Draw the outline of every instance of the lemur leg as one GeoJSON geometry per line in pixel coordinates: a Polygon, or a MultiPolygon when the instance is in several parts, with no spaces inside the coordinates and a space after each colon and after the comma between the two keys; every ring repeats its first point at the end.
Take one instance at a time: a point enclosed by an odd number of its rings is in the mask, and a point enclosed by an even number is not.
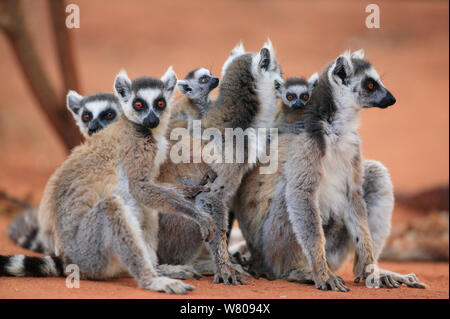
{"type": "MultiPolygon", "coordinates": [[[[155,291],[163,291],[167,293],[185,293],[195,288],[177,280],[158,276],[155,269],[156,261],[156,252],[146,244],[139,222],[134,214],[133,207],[128,206],[119,196],[99,201],[89,212],[85,214],[79,224],[75,235],[64,239],[65,253],[71,262],[78,265],[82,274],[86,277],[92,279],[103,279],[120,275],[123,270],[127,271],[137,280],[139,287],[155,291]]],[[[64,218],[58,223],[65,223],[64,218]]],[[[59,225],[60,230],[65,226],[59,225]]]]}
{"type": "Polygon", "coordinates": [[[300,158],[292,157],[287,161],[303,161],[305,166],[312,168],[308,171],[294,172],[289,176],[285,176],[287,181],[285,194],[287,210],[290,222],[297,241],[301,247],[304,254],[311,268],[315,284],[318,289],[324,290],[328,289],[345,292],[350,290],[343,283],[342,279],[334,274],[329,268],[327,263],[325,249],[325,238],[322,226],[322,222],[316,194],[320,180],[319,168],[317,166],[319,161],[314,162],[312,158],[300,158]]]}
{"type": "MultiPolygon", "coordinates": [[[[394,197],[393,186],[387,168],[379,162],[371,160],[365,160],[363,163],[364,176],[363,174],[363,187],[364,199],[366,203],[367,209],[369,228],[371,234],[373,246],[373,253],[376,265],[383,249],[386,241],[390,233],[391,227],[391,218],[394,206],[394,197]]],[[[424,288],[427,286],[419,280],[413,273],[405,275],[399,274],[385,270],[379,269],[381,276],[390,282],[394,287],[400,285],[397,283],[405,283],[407,286],[415,288],[424,288]]],[[[354,272],[357,276],[356,269],[359,267],[357,258],[355,257],[354,272]]]]}
{"type": "Polygon", "coordinates": [[[196,206],[209,213],[215,221],[218,229],[213,236],[211,240],[207,243],[207,247],[215,262],[216,267],[214,283],[220,283],[237,285],[239,283],[246,284],[237,273],[231,262],[227,247],[228,216],[230,203],[241,182],[246,169],[246,164],[221,164],[214,167],[214,171],[217,172],[217,177],[214,182],[210,185],[210,193],[200,193],[196,198],[196,206]]]}

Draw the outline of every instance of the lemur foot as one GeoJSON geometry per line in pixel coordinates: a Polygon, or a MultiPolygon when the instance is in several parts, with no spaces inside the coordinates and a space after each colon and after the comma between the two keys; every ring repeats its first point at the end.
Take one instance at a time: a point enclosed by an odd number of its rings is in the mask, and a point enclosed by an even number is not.
{"type": "Polygon", "coordinates": [[[182,281],[161,276],[163,277],[157,277],[151,280],[150,284],[143,287],[143,288],[154,291],[164,292],[170,294],[185,294],[189,291],[195,290],[195,287],[191,285],[183,283],[182,281]]]}
{"type": "Polygon", "coordinates": [[[424,283],[419,281],[415,274],[410,274],[404,275],[392,272],[387,270],[382,269],[378,269],[372,273],[363,272],[355,278],[355,283],[358,283],[362,280],[364,280],[367,287],[374,288],[399,288],[404,282],[408,287],[415,288],[424,289],[428,286],[424,283]]]}
{"type": "Polygon", "coordinates": [[[323,278],[317,278],[313,281],[315,281],[315,285],[317,289],[327,291],[325,290],[330,290],[340,292],[347,292],[351,290],[343,284],[345,284],[345,283],[341,277],[333,274],[330,270],[327,275],[323,278]]]}
{"type": "Polygon", "coordinates": [[[226,285],[230,285],[231,284],[235,286],[239,284],[246,285],[247,283],[242,279],[240,274],[238,273],[240,272],[235,269],[235,266],[230,264],[231,265],[221,265],[220,269],[217,269],[215,273],[213,283],[217,284],[222,283],[226,285]]]}
{"type": "Polygon", "coordinates": [[[192,265],[176,265],[160,264],[157,268],[160,275],[169,277],[173,279],[187,279],[194,278],[198,279],[202,277],[200,273],[196,271],[192,265]]]}

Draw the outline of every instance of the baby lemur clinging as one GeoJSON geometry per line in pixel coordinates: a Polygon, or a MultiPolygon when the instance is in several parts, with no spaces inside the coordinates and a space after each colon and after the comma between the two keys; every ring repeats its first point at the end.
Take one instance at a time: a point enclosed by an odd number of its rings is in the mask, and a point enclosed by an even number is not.
{"type": "Polygon", "coordinates": [[[175,187],[159,184],[156,180],[159,174],[159,167],[166,158],[167,146],[165,135],[170,113],[168,109],[177,80],[174,71],[170,68],[162,78],[145,77],[130,81],[125,72],[120,72],[115,81],[115,91],[122,105],[124,116],[116,122],[92,136],[83,144],[75,148],[69,157],[54,174],[48,182],[40,208],[46,212],[49,228],[57,257],[32,258],[21,255],[10,257],[0,256],[0,274],[20,276],[26,275],[43,276],[56,276],[64,274],[65,265],[73,263],[79,267],[83,278],[102,279],[120,276],[124,273],[130,273],[142,288],[171,293],[184,293],[195,288],[177,280],[158,276],[156,251],[158,242],[158,210],[185,215],[197,221],[204,238],[209,238],[215,230],[215,223],[208,215],[196,209],[192,203],[181,196],[175,187]]]}
{"type": "Polygon", "coordinates": [[[300,120],[304,117],[305,106],[309,99],[318,81],[318,74],[314,73],[308,80],[300,77],[293,77],[286,79],[284,84],[278,90],[280,100],[278,104],[275,118],[274,127],[278,128],[278,132],[281,134],[288,133],[299,133],[304,128],[304,124],[300,120]]]}
{"type": "Polygon", "coordinates": [[[332,273],[344,263],[349,252],[355,250],[354,274],[357,282],[365,278],[374,279],[373,286],[397,287],[404,283],[411,287],[423,288],[424,284],[417,279],[414,274],[402,275],[380,269],[370,275],[376,264],[390,230],[392,212],[394,204],[393,187],[387,170],[380,162],[364,160],[361,153],[361,142],[357,132],[360,109],[370,107],[385,108],[395,103],[395,99],[382,83],[376,71],[368,61],[364,60],[362,51],[341,55],[324,69],[306,107],[304,131],[298,135],[288,134],[281,136],[279,142],[279,161],[282,165],[277,174],[262,176],[255,170],[248,174],[237,194],[234,210],[251,253],[250,271],[257,275],[300,281],[314,281],[317,288],[325,290],[348,291],[341,278],[332,273]]]}

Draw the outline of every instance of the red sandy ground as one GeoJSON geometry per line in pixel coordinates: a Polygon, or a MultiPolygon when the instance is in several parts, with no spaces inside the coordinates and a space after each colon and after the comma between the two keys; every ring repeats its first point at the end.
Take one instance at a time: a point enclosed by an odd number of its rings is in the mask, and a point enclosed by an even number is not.
{"type": "MultiPolygon", "coordinates": [[[[386,110],[363,110],[360,130],[365,157],[379,160],[389,167],[396,191],[406,193],[449,182],[449,126],[448,1],[379,2],[381,11],[381,29],[368,29],[364,26],[366,1],[241,1],[235,0],[219,1],[130,1],[104,0],[100,1],[76,0],[81,9],[81,29],[73,30],[82,94],[111,89],[115,74],[124,66],[132,78],[142,75],[161,75],[171,63],[181,78],[191,69],[202,66],[211,68],[219,76],[222,64],[235,44],[242,39],[248,51],[258,50],[268,35],[272,40],[286,77],[297,75],[307,76],[320,69],[347,48],[358,49],[364,46],[366,54],[383,77],[383,82],[396,96],[398,104],[386,110]]],[[[6,39],[0,35],[0,188],[15,196],[31,195],[34,202],[38,203],[47,179],[67,155],[37,108],[6,39]]],[[[343,275],[353,291],[347,294],[324,293],[307,286],[280,281],[250,280],[247,287],[228,287],[212,285],[210,277],[193,282],[198,289],[186,297],[258,298],[262,297],[285,298],[355,298],[448,298],[448,264],[409,263],[405,264],[383,263],[384,267],[401,272],[414,272],[431,287],[426,290],[401,289],[393,290],[370,290],[353,284],[350,268],[344,270],[343,275]]],[[[65,297],[69,298],[112,297],[118,298],[141,297],[163,298],[168,296],[136,289],[135,281],[128,279],[106,282],[82,282],[82,289],[66,289],[62,279],[0,278],[0,298],[31,297],[65,297]]],[[[37,47],[55,87],[61,87],[44,1],[25,1],[29,27],[35,38],[37,47]]],[[[0,254],[27,253],[6,240],[7,217],[0,216],[0,254]]],[[[409,214],[399,215],[397,209],[393,221],[410,218],[409,214]]]]}

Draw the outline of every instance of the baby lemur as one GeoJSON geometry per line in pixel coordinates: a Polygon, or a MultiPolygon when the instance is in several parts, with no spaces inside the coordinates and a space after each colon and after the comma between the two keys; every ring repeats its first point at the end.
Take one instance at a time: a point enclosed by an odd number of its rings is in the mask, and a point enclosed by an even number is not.
{"type": "MultiPolygon", "coordinates": [[[[272,127],[274,116],[274,110],[276,106],[276,89],[283,83],[280,68],[277,62],[270,39],[258,53],[245,53],[243,46],[239,44],[231,53],[223,68],[223,74],[217,98],[207,110],[202,121],[203,128],[216,128],[224,135],[225,128],[245,130],[249,128],[272,127]]],[[[220,282],[236,284],[241,280],[231,263],[227,247],[228,213],[232,199],[236,192],[245,173],[255,165],[249,162],[239,163],[214,163],[210,165],[218,175],[210,187],[212,192],[199,194],[196,198],[196,205],[209,212],[216,221],[218,229],[207,246],[216,263],[215,283],[220,282]]],[[[236,158],[244,158],[251,152],[250,148],[255,146],[255,136],[249,135],[249,141],[244,150],[237,148],[236,153],[236,158]]],[[[221,139],[210,142],[220,144],[225,149],[225,143],[221,139]]],[[[255,152],[259,158],[261,150],[258,148],[255,152]]]]}
{"type": "Polygon", "coordinates": [[[422,288],[426,286],[413,275],[402,275],[380,269],[372,274],[391,228],[391,216],[394,204],[393,187],[387,170],[380,162],[364,160],[361,153],[361,141],[357,132],[360,109],[372,107],[386,108],[397,101],[384,86],[375,70],[369,62],[363,59],[363,51],[357,51],[352,54],[348,52],[340,56],[325,68],[306,107],[304,122],[305,130],[297,135],[287,134],[280,137],[279,150],[281,167],[276,174],[263,176],[255,169],[243,180],[234,208],[238,221],[251,253],[250,271],[258,276],[263,274],[270,278],[281,278],[298,281],[313,281],[319,290],[349,291],[341,278],[332,273],[345,263],[349,252],[354,249],[356,254],[353,270],[357,281],[367,279],[366,283],[376,287],[397,287],[404,283],[411,287],[422,288]]]}
{"type": "Polygon", "coordinates": [[[69,157],[50,179],[45,190],[40,209],[46,211],[48,222],[39,225],[47,225],[53,241],[57,257],[32,258],[21,255],[10,257],[2,256],[0,260],[0,274],[20,276],[26,275],[43,276],[63,275],[65,265],[73,263],[79,267],[83,278],[96,279],[105,279],[119,276],[125,273],[131,274],[142,288],[170,293],[184,293],[195,288],[170,278],[159,276],[156,266],[158,219],[157,210],[183,214],[196,220],[205,239],[210,238],[215,230],[215,223],[208,215],[196,209],[192,203],[184,198],[170,185],[161,185],[156,181],[161,163],[166,159],[167,143],[165,137],[167,125],[170,115],[169,106],[177,79],[171,67],[162,78],[144,77],[130,81],[123,70],[115,79],[115,91],[122,105],[124,117],[92,136],[83,144],[75,148],[69,157]]]}
{"type": "Polygon", "coordinates": [[[301,120],[304,116],[305,106],[311,95],[318,80],[318,73],[314,73],[308,80],[300,77],[293,77],[286,79],[284,85],[280,86],[278,91],[280,99],[278,103],[274,125],[280,134],[289,133],[299,133],[305,127],[301,120]]]}

